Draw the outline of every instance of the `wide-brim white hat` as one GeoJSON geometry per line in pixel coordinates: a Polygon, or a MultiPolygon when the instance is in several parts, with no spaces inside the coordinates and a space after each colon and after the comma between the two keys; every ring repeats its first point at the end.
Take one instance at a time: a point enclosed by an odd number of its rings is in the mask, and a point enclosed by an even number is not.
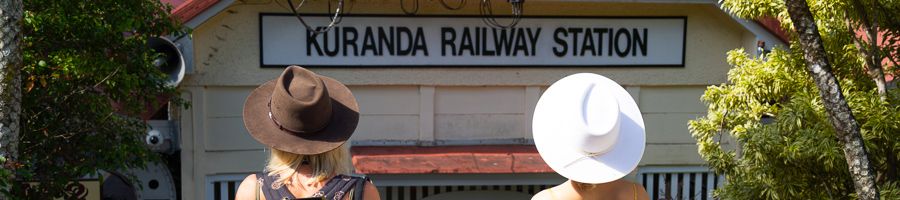
{"type": "Polygon", "coordinates": [[[589,73],[580,73],[565,77],[551,85],[542,95],[535,108],[532,127],[534,142],[543,160],[557,173],[569,179],[584,183],[605,183],[620,179],[635,169],[642,157],[645,146],[645,128],[640,110],[634,100],[625,89],[612,80],[600,75],[589,73]]]}

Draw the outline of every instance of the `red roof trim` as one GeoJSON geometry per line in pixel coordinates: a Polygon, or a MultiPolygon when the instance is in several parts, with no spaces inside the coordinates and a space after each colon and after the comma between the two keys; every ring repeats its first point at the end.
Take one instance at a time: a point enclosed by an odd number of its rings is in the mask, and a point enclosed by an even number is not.
{"type": "Polygon", "coordinates": [[[351,148],[352,160],[357,173],[366,174],[448,174],[471,173],[555,173],[552,169],[544,163],[534,146],[528,145],[481,145],[477,146],[443,146],[425,147],[403,146],[355,146],[351,148]]]}
{"type": "Polygon", "coordinates": [[[174,17],[182,22],[186,22],[192,19],[201,13],[214,5],[220,1],[218,0],[187,0],[186,2],[182,3],[175,8],[172,12],[173,16],[174,17]]]}
{"type": "Polygon", "coordinates": [[[781,27],[780,23],[777,19],[770,17],[763,17],[758,19],[754,20],[757,24],[761,25],[764,28],[769,32],[776,36],[782,42],[786,44],[790,41],[787,35],[787,31],[781,27]]]}
{"type": "MultiPolygon", "coordinates": [[[[176,6],[172,13],[174,17],[182,22],[186,22],[192,19],[215,4],[219,2],[219,0],[187,0],[183,3],[179,2],[175,2],[175,0],[169,0],[174,4],[181,4],[176,6]]],[[[786,31],[780,27],[778,21],[773,18],[762,18],[754,21],[763,26],[766,30],[775,35],[784,43],[788,43],[789,39],[787,36],[786,31]]]]}

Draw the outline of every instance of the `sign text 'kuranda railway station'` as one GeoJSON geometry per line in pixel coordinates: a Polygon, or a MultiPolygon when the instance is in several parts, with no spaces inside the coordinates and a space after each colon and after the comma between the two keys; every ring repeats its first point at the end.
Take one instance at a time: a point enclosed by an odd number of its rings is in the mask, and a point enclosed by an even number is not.
{"type": "MultiPolygon", "coordinates": [[[[265,67],[279,67],[295,64],[305,66],[542,66],[684,66],[686,18],[682,17],[598,18],[524,18],[516,28],[504,29],[485,27],[479,18],[467,17],[344,16],[343,22],[326,33],[314,34],[298,23],[294,15],[260,14],[261,65],[265,67]]],[[[308,16],[304,18],[317,25],[328,21],[328,16],[308,16]]]]}

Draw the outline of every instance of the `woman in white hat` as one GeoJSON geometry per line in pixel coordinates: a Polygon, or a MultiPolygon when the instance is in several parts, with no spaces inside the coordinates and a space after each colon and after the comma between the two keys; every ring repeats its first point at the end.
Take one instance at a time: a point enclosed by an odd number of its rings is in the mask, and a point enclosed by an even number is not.
{"type": "Polygon", "coordinates": [[[357,126],[359,115],[359,107],[354,97],[348,88],[334,79],[316,74],[306,69],[296,66],[288,66],[278,78],[263,84],[251,92],[245,102],[243,110],[243,119],[245,126],[252,137],[266,146],[271,152],[266,168],[264,172],[250,175],[242,182],[235,196],[237,200],[249,200],[268,199],[272,200],[291,199],[315,199],[376,200],[380,198],[377,189],[367,178],[346,175],[350,170],[349,153],[345,145],[357,126]]]}
{"type": "Polygon", "coordinates": [[[536,147],[544,161],[556,172],[569,180],[559,185],[542,191],[535,195],[532,199],[567,199],[649,199],[644,189],[641,185],[620,179],[635,169],[641,158],[645,147],[645,130],[641,113],[633,99],[623,88],[613,81],[600,75],[588,73],[581,73],[568,76],[556,82],[545,91],[538,102],[534,112],[533,125],[533,134],[536,147]]]}

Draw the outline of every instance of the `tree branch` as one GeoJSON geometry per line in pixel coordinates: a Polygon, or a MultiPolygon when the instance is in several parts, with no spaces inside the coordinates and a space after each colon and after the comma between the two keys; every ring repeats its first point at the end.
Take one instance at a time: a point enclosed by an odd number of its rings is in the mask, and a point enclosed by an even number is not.
{"type": "Polygon", "coordinates": [[[869,16],[864,5],[858,0],[852,0],[853,6],[856,11],[861,17],[860,24],[861,28],[866,32],[866,36],[868,39],[868,46],[864,45],[856,36],[856,28],[852,26],[852,22],[849,18],[849,14],[847,21],[848,25],[851,29],[849,34],[853,35],[855,45],[856,45],[859,52],[865,60],[864,64],[868,74],[872,80],[876,83],[878,93],[882,100],[886,100],[887,96],[886,91],[886,85],[883,68],[881,61],[883,58],[878,47],[878,39],[877,35],[878,31],[877,22],[873,16],[869,16]]]}
{"type": "MultiPolygon", "coordinates": [[[[66,102],[71,95],[83,93],[89,89],[93,89],[99,87],[102,83],[107,81],[108,80],[116,74],[117,74],[122,67],[118,67],[120,68],[117,68],[111,73],[99,81],[91,87],[86,88],[82,88],[81,90],[74,91],[64,96],[61,102],[66,102]]],[[[42,110],[35,114],[35,116],[38,116],[51,108],[48,107],[43,110],[42,110]]]]}

